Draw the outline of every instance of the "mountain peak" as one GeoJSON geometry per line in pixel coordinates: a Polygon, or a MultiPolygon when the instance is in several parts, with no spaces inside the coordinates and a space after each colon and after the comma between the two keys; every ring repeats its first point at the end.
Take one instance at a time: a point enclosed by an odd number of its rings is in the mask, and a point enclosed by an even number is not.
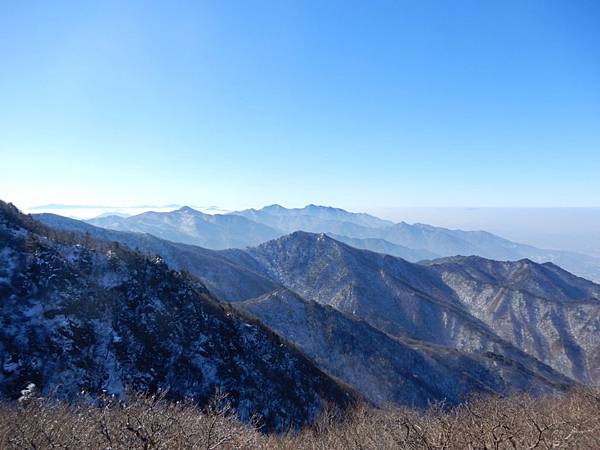
{"type": "Polygon", "coordinates": [[[302,230],[298,230],[291,233],[280,238],[278,239],[298,240],[302,239],[303,240],[315,240],[318,234],[314,233],[308,232],[302,230]]]}
{"type": "Polygon", "coordinates": [[[21,214],[19,210],[14,204],[9,202],[7,203],[0,200],[0,210],[4,215],[9,216],[21,214]]]}
{"type": "Polygon", "coordinates": [[[314,241],[322,241],[326,240],[331,241],[335,240],[328,236],[324,233],[315,233],[298,230],[286,236],[293,239],[302,239],[314,241]]]}
{"type": "Polygon", "coordinates": [[[285,251],[293,253],[298,252],[303,252],[303,250],[320,248],[321,250],[335,248],[336,246],[340,246],[350,248],[347,245],[337,241],[324,233],[313,233],[299,230],[261,244],[254,248],[259,249],[271,248],[276,249],[288,249],[285,251]]]}
{"type": "Polygon", "coordinates": [[[268,205],[263,207],[261,210],[266,211],[279,211],[288,209],[278,204],[271,204],[273,205],[268,205]]]}
{"type": "Polygon", "coordinates": [[[320,205],[310,204],[306,206],[302,209],[310,211],[312,210],[315,211],[321,210],[319,211],[328,211],[335,212],[333,211],[342,212],[348,212],[340,208],[335,208],[335,207],[320,205]]]}
{"type": "Polygon", "coordinates": [[[194,209],[188,206],[184,206],[176,210],[176,212],[189,213],[200,213],[200,211],[194,209]]]}

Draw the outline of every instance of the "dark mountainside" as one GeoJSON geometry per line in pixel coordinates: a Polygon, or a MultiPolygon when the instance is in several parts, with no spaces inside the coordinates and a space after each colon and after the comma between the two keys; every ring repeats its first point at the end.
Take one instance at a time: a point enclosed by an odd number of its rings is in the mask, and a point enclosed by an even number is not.
{"type": "MultiPolygon", "coordinates": [[[[570,382],[496,335],[495,331],[466,312],[451,289],[430,269],[392,257],[354,249],[325,236],[306,233],[295,233],[254,249],[215,252],[184,246],[185,250],[197,255],[188,268],[210,285],[227,285],[227,292],[235,292],[241,274],[251,273],[260,283],[254,286],[264,291],[247,299],[267,293],[258,308],[252,305],[246,308],[270,327],[296,344],[326,371],[354,386],[376,403],[393,403],[423,405],[430,401],[444,398],[450,402],[457,402],[470,392],[480,390],[502,393],[523,389],[541,392],[561,388],[570,382]],[[360,308],[356,311],[347,308],[345,301],[333,305],[340,310],[328,309],[329,313],[310,318],[298,314],[307,309],[294,307],[305,300],[293,295],[283,297],[290,303],[286,314],[267,313],[271,309],[284,308],[284,302],[272,300],[282,296],[268,294],[281,285],[286,285],[314,300],[326,303],[328,298],[339,298],[361,293],[360,308]],[[454,336],[444,337],[443,328],[434,321],[444,315],[452,318],[454,329],[460,330],[461,339],[472,343],[470,348],[454,336]],[[386,261],[386,276],[390,278],[403,277],[405,283],[390,287],[378,281],[380,261],[386,261]],[[336,339],[318,339],[321,319],[334,326],[336,339]],[[293,326],[314,324],[308,341],[300,339],[293,326]],[[360,320],[364,332],[360,337],[353,334],[347,323],[361,317],[370,323],[360,320]],[[406,378],[404,374],[415,372],[420,367],[419,389],[411,389],[415,381],[411,375],[406,378]],[[347,362],[341,368],[326,356],[338,354],[347,362]],[[361,340],[356,346],[364,351],[349,352],[346,342],[361,340]],[[303,278],[306,270],[317,275],[321,281],[303,278]],[[379,367],[364,355],[380,355],[379,367]],[[437,373],[455,381],[441,384],[437,373]],[[311,253],[320,254],[317,258],[302,258],[311,253]],[[285,319],[293,316],[297,318],[291,325],[285,319]],[[350,273],[347,281],[339,278],[346,272],[350,273]],[[305,291],[304,285],[312,286],[314,292],[305,291]],[[217,270],[225,260],[225,270],[217,270]],[[377,327],[397,337],[385,335],[377,327]],[[274,270],[269,269],[272,263],[278,264],[274,270]],[[459,378],[469,372],[465,381],[459,378]]],[[[161,251],[161,247],[168,246],[166,261],[181,261],[180,246],[142,235],[104,230],[72,220],[48,215],[38,217],[48,223],[72,229],[82,228],[98,237],[126,240],[139,246],[151,242],[149,253],[161,251]]],[[[243,299],[243,295],[237,294],[232,299],[243,299]]]]}
{"type": "Polygon", "coordinates": [[[140,391],[168,390],[169,399],[191,398],[203,404],[212,396],[217,388],[226,393],[242,420],[248,420],[252,414],[261,415],[268,429],[284,430],[298,427],[312,420],[327,401],[343,407],[358,397],[318,370],[311,361],[259,323],[245,318],[234,310],[214,300],[201,283],[184,274],[170,270],[160,258],[149,259],[120,245],[100,242],[88,236],[53,230],[20,213],[11,205],[0,203],[0,241],[1,245],[0,286],[0,353],[2,368],[0,375],[0,394],[5,399],[14,399],[25,386],[33,382],[43,393],[71,399],[83,391],[93,396],[104,392],[122,396],[127,386],[140,391]]]}
{"type": "Polygon", "coordinates": [[[119,242],[126,245],[132,249],[138,250],[149,256],[160,255],[171,269],[184,270],[199,278],[213,294],[222,300],[231,301],[239,301],[259,296],[276,289],[279,285],[253,270],[232,261],[219,252],[195,246],[168,241],[146,233],[128,232],[119,231],[97,227],[85,222],[52,214],[34,214],[34,218],[47,225],[55,228],[87,234],[97,239],[110,242],[119,242]]]}

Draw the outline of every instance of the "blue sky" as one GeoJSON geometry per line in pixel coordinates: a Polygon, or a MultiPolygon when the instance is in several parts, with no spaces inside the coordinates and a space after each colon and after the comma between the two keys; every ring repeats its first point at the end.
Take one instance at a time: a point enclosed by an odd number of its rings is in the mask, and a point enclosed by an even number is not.
{"type": "Polygon", "coordinates": [[[600,206],[600,1],[568,1],[222,1],[127,2],[35,1],[4,2],[0,7],[0,198],[24,207],[47,203],[130,205],[139,204],[214,204],[230,209],[276,203],[294,207],[314,202],[350,208],[398,206],[600,206]]]}

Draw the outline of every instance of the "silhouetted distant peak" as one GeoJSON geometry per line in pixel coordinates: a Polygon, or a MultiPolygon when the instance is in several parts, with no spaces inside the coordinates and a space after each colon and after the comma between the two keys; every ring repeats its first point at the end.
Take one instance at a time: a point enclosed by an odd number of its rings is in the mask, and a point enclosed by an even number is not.
{"type": "MultiPolygon", "coordinates": [[[[248,210],[243,211],[245,212],[249,212],[253,214],[258,214],[262,213],[271,214],[280,214],[287,210],[288,209],[278,204],[273,204],[271,205],[265,206],[259,209],[252,208],[248,210]]],[[[233,214],[238,214],[237,212],[233,212],[233,214]]]]}
{"type": "Polygon", "coordinates": [[[367,215],[363,213],[352,213],[342,208],[320,205],[310,204],[301,209],[308,212],[321,212],[335,214],[350,215],[363,216],[367,215]]]}
{"type": "Polygon", "coordinates": [[[478,264],[484,262],[491,261],[487,259],[479,256],[473,255],[463,256],[465,255],[457,255],[453,256],[445,257],[435,259],[430,262],[430,265],[439,264],[457,263],[460,264],[478,264]]]}

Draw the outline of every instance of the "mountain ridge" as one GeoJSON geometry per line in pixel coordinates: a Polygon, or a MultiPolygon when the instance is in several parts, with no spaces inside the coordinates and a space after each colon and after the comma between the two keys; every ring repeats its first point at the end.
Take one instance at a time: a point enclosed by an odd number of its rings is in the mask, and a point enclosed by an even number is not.
{"type": "Polygon", "coordinates": [[[0,203],[0,241],[2,245],[0,264],[0,318],[2,325],[0,332],[0,395],[5,399],[15,399],[26,385],[33,382],[43,394],[73,399],[84,391],[93,397],[105,393],[123,396],[127,386],[145,392],[166,391],[169,399],[191,399],[204,405],[218,388],[228,395],[241,420],[249,420],[254,413],[261,416],[267,429],[282,431],[298,428],[314,420],[324,404],[330,402],[344,408],[362,397],[324,373],[305,355],[257,321],[250,321],[228,306],[217,301],[198,280],[186,274],[170,270],[159,256],[150,258],[119,244],[98,241],[89,235],[53,229],[19,213],[12,205],[0,203]]]}
{"type": "Polygon", "coordinates": [[[125,231],[147,232],[168,240],[195,245],[215,250],[251,247],[294,231],[323,232],[366,249],[385,252],[408,259],[413,262],[440,257],[459,255],[476,255],[499,260],[517,260],[527,257],[537,262],[553,262],[568,270],[586,278],[600,281],[600,258],[571,252],[541,249],[528,245],[514,242],[485,231],[471,231],[455,230],[417,223],[412,225],[405,222],[394,223],[368,214],[348,212],[340,208],[309,205],[303,208],[288,208],[278,205],[271,205],[260,209],[251,209],[223,214],[206,214],[189,207],[184,207],[172,212],[145,213],[126,218],[111,217],[91,219],[89,223],[111,229],[125,231]]]}
{"type": "MultiPolygon", "coordinates": [[[[530,245],[514,242],[483,230],[475,231],[466,231],[433,226],[428,224],[382,221],[380,227],[366,227],[358,220],[353,223],[348,221],[354,214],[343,210],[338,221],[332,221],[330,213],[326,222],[314,215],[307,221],[307,208],[288,209],[281,207],[276,212],[289,221],[290,217],[297,216],[299,223],[292,222],[293,226],[288,227],[288,231],[302,230],[312,232],[322,232],[344,236],[348,239],[382,239],[390,243],[410,248],[414,251],[426,251],[441,257],[459,255],[476,255],[499,260],[517,260],[527,256],[537,262],[554,262],[564,268],[588,279],[600,281],[600,258],[573,252],[542,249],[530,245]]],[[[252,210],[252,220],[273,225],[273,212],[261,216],[261,210],[252,210]]],[[[330,211],[329,207],[314,206],[314,208],[330,211]]],[[[245,211],[231,213],[245,215],[245,211]]],[[[416,263],[419,258],[411,261],[416,263]]]]}
{"type": "MultiPolygon", "coordinates": [[[[563,311],[557,306],[551,306],[552,312],[542,305],[549,303],[540,294],[530,290],[524,293],[513,290],[507,290],[507,280],[497,286],[485,287],[487,279],[477,279],[477,275],[480,271],[470,267],[470,272],[460,278],[455,274],[452,282],[443,279],[443,271],[449,271],[448,265],[452,263],[472,261],[478,265],[495,263],[487,259],[473,256],[444,258],[428,262],[429,271],[438,272],[432,280],[432,273],[428,273],[429,280],[423,285],[414,285],[414,280],[418,280],[420,276],[416,276],[407,284],[402,279],[407,273],[422,272],[426,269],[419,269],[407,262],[402,262],[396,258],[384,255],[374,256],[379,262],[374,265],[388,265],[383,278],[374,271],[375,283],[364,280],[360,283],[351,282],[343,289],[333,290],[329,287],[314,295],[304,287],[298,290],[297,281],[280,279],[277,274],[255,258],[256,249],[230,250],[213,252],[207,255],[205,250],[193,250],[202,254],[193,258],[184,258],[189,269],[218,292],[219,297],[231,301],[240,301],[265,294],[283,285],[298,292],[304,297],[324,303],[329,301],[347,311],[352,311],[361,304],[365,314],[371,306],[366,308],[365,303],[357,300],[367,295],[379,299],[388,298],[393,311],[397,311],[398,319],[413,314],[420,309],[437,308],[437,298],[445,298],[442,311],[449,307],[466,309],[468,314],[481,320],[481,324],[476,326],[475,330],[483,326],[495,328],[497,326],[502,328],[500,335],[505,339],[545,362],[560,368],[561,372],[574,377],[582,382],[595,384],[599,378],[598,369],[600,358],[595,352],[592,340],[585,344],[586,336],[593,335],[594,330],[585,328],[574,330],[576,335],[581,335],[582,342],[568,338],[569,345],[556,344],[556,338],[549,336],[542,337],[535,331],[536,325],[524,315],[523,311],[519,312],[520,322],[514,326],[519,332],[512,332],[508,324],[515,322],[507,319],[502,323],[497,325],[493,322],[492,317],[480,311],[492,307],[487,304],[491,301],[480,296],[485,289],[492,290],[507,303],[510,296],[512,302],[523,305],[524,298],[530,298],[540,311],[547,311],[538,319],[548,323],[549,330],[565,330],[560,332],[551,332],[566,339],[571,335],[569,322],[556,318],[571,314],[576,310],[581,314],[587,311],[595,318],[596,304],[576,296],[578,303],[569,307],[569,311],[563,311]],[[396,289],[405,296],[405,313],[396,306],[393,293],[396,289]],[[236,281],[242,279],[244,273],[251,274],[253,281],[249,286],[254,286],[252,291],[244,291],[239,288],[249,284],[236,281]],[[468,293],[480,302],[475,311],[465,298],[468,293]],[[564,351],[549,351],[551,345],[558,345],[564,351]],[[223,274],[222,267],[232,267],[228,275],[223,274]],[[378,286],[383,292],[373,293],[372,286],[378,286]],[[568,347],[576,351],[569,356],[565,351],[568,347]],[[227,293],[222,291],[223,284],[231,287],[227,293]],[[528,343],[533,339],[538,340],[537,344],[528,343]],[[420,299],[427,298],[424,304],[420,299]],[[203,268],[194,270],[194,266],[203,268]],[[461,287],[465,282],[467,287],[461,287]],[[582,354],[589,355],[584,358],[582,354]]],[[[449,329],[450,334],[443,338],[443,331],[446,327],[441,321],[435,326],[429,325],[423,326],[413,320],[402,319],[399,323],[390,322],[390,314],[386,310],[386,314],[380,313],[375,316],[380,323],[380,328],[388,326],[393,328],[395,333],[418,333],[416,337],[443,344],[445,339],[453,340],[453,335],[460,336],[462,332],[449,329]]],[[[282,239],[289,240],[295,235],[308,240],[323,241],[328,238],[325,234],[315,235],[310,233],[298,232],[282,239]]],[[[337,270],[321,273],[322,278],[328,282],[343,273],[337,270]]],[[[572,283],[590,283],[580,278],[569,274],[572,283]]],[[[497,262],[508,267],[518,267],[522,262],[511,263],[507,262],[497,262]]],[[[299,267],[314,265],[313,269],[319,271],[319,264],[304,262],[299,267]]],[[[156,253],[161,253],[161,246],[151,246],[156,253]]],[[[551,285],[557,280],[547,278],[544,283],[551,285]]],[[[373,260],[363,267],[359,264],[362,269],[373,267],[373,260]]],[[[278,268],[280,273],[292,273],[286,269],[278,268]]],[[[568,273],[556,267],[562,277],[568,273]]],[[[281,256],[275,251],[273,258],[277,257],[281,263],[281,256]]],[[[435,318],[437,313],[431,313],[427,320],[435,318]]],[[[556,266],[547,264],[539,267],[555,268],[556,266]]],[[[578,319],[572,319],[575,324],[583,323],[578,319]]],[[[300,255],[307,253],[303,250],[294,253],[300,255]]],[[[596,326],[596,322],[591,322],[587,327],[596,326]]],[[[530,317],[538,317],[534,313],[529,312],[530,317]]],[[[181,249],[173,249],[176,255],[181,249]]],[[[360,255],[371,255],[368,251],[360,255]]],[[[465,315],[463,310],[458,317],[465,315]]],[[[530,262],[535,268],[537,263],[530,262]]],[[[339,261],[334,265],[339,268],[339,261]]],[[[508,302],[505,307],[509,311],[508,302]]],[[[351,250],[349,254],[356,253],[351,250]]],[[[467,345],[465,340],[462,345],[467,345]]]]}
{"type": "Polygon", "coordinates": [[[137,249],[149,256],[160,254],[171,267],[177,270],[185,270],[197,277],[218,297],[227,301],[237,301],[260,295],[275,288],[275,284],[269,280],[249,269],[235,264],[221,252],[186,244],[173,242],[155,237],[151,234],[107,229],[82,221],[48,213],[32,215],[35,219],[52,227],[91,235],[99,240],[118,242],[128,245],[131,249],[137,249]],[[237,283],[231,283],[231,279],[236,279],[237,283]]]}
{"type": "Polygon", "coordinates": [[[128,217],[122,218],[115,217],[90,219],[87,223],[119,231],[131,231],[148,233],[170,241],[196,245],[211,249],[220,249],[234,247],[244,247],[277,237],[280,233],[266,225],[255,222],[241,216],[230,214],[205,214],[190,207],[184,206],[174,211],[168,212],[155,212],[151,211],[128,217]]]}
{"type": "MultiPolygon", "coordinates": [[[[513,291],[506,290],[510,280],[505,280],[492,296],[482,281],[467,273],[460,278],[444,276],[444,270],[450,270],[442,264],[418,265],[390,256],[353,248],[323,235],[296,232],[246,251],[263,269],[263,274],[307,299],[332,306],[344,312],[357,315],[384,332],[400,337],[408,337],[469,352],[493,351],[502,354],[513,354],[517,349],[552,366],[584,383],[598,384],[598,363],[595,343],[600,335],[600,302],[590,301],[582,296],[571,298],[568,311],[558,304],[549,306],[551,310],[538,304],[539,312],[525,310],[528,299],[535,300],[531,295],[513,295],[513,291]],[[520,313],[510,323],[523,330],[521,334],[506,331],[496,334],[497,323],[486,313],[493,301],[506,303],[505,310],[511,305],[520,313]],[[544,343],[537,346],[528,343],[529,333],[544,343]],[[473,292],[477,293],[474,297],[478,302],[469,304],[473,292]],[[585,312],[590,314],[592,322],[587,319],[585,312]]],[[[559,288],[574,283],[578,289],[587,289],[588,297],[595,297],[600,286],[557,268],[566,279],[554,280],[546,295],[555,295],[559,288]]],[[[520,268],[519,263],[482,260],[515,270],[520,268]]],[[[530,292],[533,287],[540,289],[540,280],[530,275],[530,292]]],[[[547,270],[538,264],[530,262],[536,270],[547,270]]],[[[571,292],[566,287],[562,294],[571,292]]]]}

